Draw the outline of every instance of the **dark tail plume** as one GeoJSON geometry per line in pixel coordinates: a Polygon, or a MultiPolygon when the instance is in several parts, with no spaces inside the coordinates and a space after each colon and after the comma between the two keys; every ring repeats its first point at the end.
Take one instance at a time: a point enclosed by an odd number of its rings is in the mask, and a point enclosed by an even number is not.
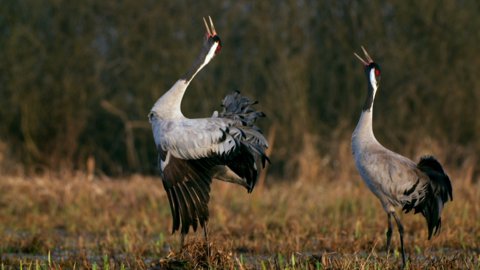
{"type": "Polygon", "coordinates": [[[264,113],[255,109],[254,106],[258,101],[253,101],[246,97],[241,95],[238,91],[226,96],[223,100],[222,104],[223,110],[218,115],[218,117],[231,119],[235,121],[235,127],[242,133],[237,139],[241,145],[236,156],[232,156],[232,160],[229,160],[227,164],[231,169],[241,177],[246,179],[249,186],[247,192],[252,192],[257,180],[259,170],[265,167],[266,162],[271,162],[265,153],[268,143],[260,130],[255,124],[257,119],[265,117],[264,113]]]}
{"type": "Polygon", "coordinates": [[[421,158],[417,166],[418,168],[428,176],[430,180],[425,197],[424,201],[415,207],[415,213],[421,212],[427,221],[428,229],[428,239],[430,239],[432,235],[438,234],[441,227],[441,212],[445,203],[450,200],[453,200],[451,183],[449,177],[444,171],[440,163],[432,156],[426,156],[421,158]]]}
{"type": "Polygon", "coordinates": [[[255,153],[260,158],[262,167],[264,167],[266,162],[271,162],[265,153],[266,148],[268,147],[268,143],[264,137],[261,130],[254,124],[258,119],[267,116],[261,111],[257,111],[253,106],[259,102],[250,100],[248,97],[242,96],[238,90],[225,97],[222,103],[223,110],[219,115],[219,117],[232,119],[236,121],[238,125],[244,127],[239,129],[242,131],[245,138],[243,141],[251,151],[255,153]]]}
{"type": "Polygon", "coordinates": [[[257,119],[266,116],[263,112],[255,110],[252,106],[258,103],[257,101],[252,101],[248,98],[241,95],[239,91],[235,91],[235,92],[225,97],[222,103],[223,110],[218,117],[229,118],[238,121],[244,126],[252,127],[258,131],[259,130],[254,124],[257,119]]]}

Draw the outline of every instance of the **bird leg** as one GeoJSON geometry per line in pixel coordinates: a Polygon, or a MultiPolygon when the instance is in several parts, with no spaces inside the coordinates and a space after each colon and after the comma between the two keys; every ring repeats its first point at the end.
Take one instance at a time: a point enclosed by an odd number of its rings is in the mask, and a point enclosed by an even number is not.
{"type": "Polygon", "coordinates": [[[183,233],[181,233],[180,236],[180,251],[182,251],[184,247],[185,234],[183,233]]]}
{"type": "Polygon", "coordinates": [[[401,268],[405,268],[406,264],[404,247],[403,236],[404,229],[402,224],[399,218],[394,211],[392,214],[396,222],[398,230],[400,237],[401,248],[402,256],[403,267],[401,268]]]}
{"type": "Polygon", "coordinates": [[[204,227],[203,226],[204,232],[204,238],[206,243],[207,259],[208,264],[210,264],[210,249],[208,239],[208,221],[206,221],[204,227]]]}
{"type": "Polygon", "coordinates": [[[387,213],[388,223],[388,228],[386,234],[387,240],[386,247],[387,255],[389,254],[390,250],[391,238],[393,229],[393,224],[391,218],[392,213],[387,213]]]}

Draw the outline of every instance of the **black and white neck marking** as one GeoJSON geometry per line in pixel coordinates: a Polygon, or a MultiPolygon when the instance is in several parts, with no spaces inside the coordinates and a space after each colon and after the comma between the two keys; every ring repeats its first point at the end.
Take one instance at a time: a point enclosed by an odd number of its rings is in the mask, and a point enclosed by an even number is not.
{"type": "Polygon", "coordinates": [[[213,36],[209,36],[205,42],[200,54],[195,61],[193,65],[190,69],[182,78],[188,83],[193,79],[198,72],[210,62],[221,49],[221,41],[218,35],[213,36]]]}
{"type": "Polygon", "coordinates": [[[380,78],[381,74],[379,66],[374,62],[372,62],[365,66],[365,73],[367,77],[368,85],[368,91],[366,99],[363,107],[363,111],[371,111],[374,102],[375,96],[379,86],[380,78]]]}

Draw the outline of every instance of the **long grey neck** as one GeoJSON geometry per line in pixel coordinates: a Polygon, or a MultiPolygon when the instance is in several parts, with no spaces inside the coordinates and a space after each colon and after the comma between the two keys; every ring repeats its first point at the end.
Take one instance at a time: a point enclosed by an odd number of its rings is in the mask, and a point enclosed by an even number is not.
{"type": "Polygon", "coordinates": [[[356,129],[355,131],[361,131],[362,136],[371,137],[375,139],[373,132],[372,122],[373,114],[373,107],[375,95],[375,90],[369,80],[367,87],[368,90],[364,105],[362,109],[362,113],[356,129]]]}
{"type": "Polygon", "coordinates": [[[369,84],[367,96],[362,110],[362,113],[352,136],[352,147],[354,152],[356,152],[360,149],[369,145],[375,144],[379,144],[374,135],[373,130],[373,107],[375,92],[373,88],[369,84]]]}
{"type": "Polygon", "coordinates": [[[354,132],[354,136],[359,136],[365,138],[375,138],[373,131],[372,120],[373,116],[372,118],[373,113],[372,110],[368,110],[370,111],[363,111],[358,122],[354,132]]]}
{"type": "Polygon", "coordinates": [[[165,120],[170,120],[181,119],[185,118],[181,110],[181,102],[188,86],[190,82],[184,79],[179,79],[165,94],[158,99],[154,105],[151,110],[151,114],[160,119],[165,120]]]}
{"type": "Polygon", "coordinates": [[[368,111],[363,111],[361,115],[358,123],[353,133],[352,138],[352,152],[357,159],[357,155],[363,152],[367,149],[374,147],[375,148],[382,147],[375,137],[373,132],[372,123],[372,110],[368,111]]]}
{"type": "Polygon", "coordinates": [[[184,119],[185,118],[181,111],[181,102],[188,86],[195,76],[202,68],[208,64],[213,57],[218,44],[218,43],[211,45],[210,40],[209,38],[204,44],[201,52],[188,72],[183,76],[162,96],[158,99],[151,110],[150,117],[149,115],[151,121],[153,116],[159,119],[166,120],[184,119]]]}
{"type": "Polygon", "coordinates": [[[378,88],[377,77],[376,79],[375,70],[371,67],[366,68],[367,83],[368,81],[367,88],[368,90],[366,99],[364,105],[362,109],[362,113],[352,136],[352,149],[356,159],[361,158],[358,154],[362,153],[367,149],[382,147],[376,139],[374,135],[372,122],[373,114],[373,106],[376,92],[378,88]]]}

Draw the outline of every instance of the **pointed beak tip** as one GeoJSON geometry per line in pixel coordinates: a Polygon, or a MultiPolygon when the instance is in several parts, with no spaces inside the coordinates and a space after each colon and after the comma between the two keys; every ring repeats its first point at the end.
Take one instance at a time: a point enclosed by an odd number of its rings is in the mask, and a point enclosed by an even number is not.
{"type": "Polygon", "coordinates": [[[355,52],[353,53],[355,57],[361,61],[364,66],[367,66],[368,64],[365,60],[356,53],[355,52]]]}
{"type": "Polygon", "coordinates": [[[210,16],[208,16],[210,24],[210,27],[212,35],[217,35],[217,33],[213,23],[213,21],[210,16]]]}

